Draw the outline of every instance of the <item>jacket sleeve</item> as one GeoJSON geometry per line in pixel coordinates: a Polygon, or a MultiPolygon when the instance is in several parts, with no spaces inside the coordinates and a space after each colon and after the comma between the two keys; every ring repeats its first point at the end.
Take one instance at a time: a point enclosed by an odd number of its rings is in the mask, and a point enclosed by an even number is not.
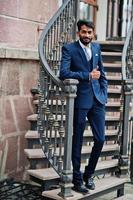
{"type": "Polygon", "coordinates": [[[99,47],[99,57],[98,64],[100,72],[101,73],[99,81],[101,89],[102,89],[105,94],[107,93],[107,90],[108,84],[104,70],[102,58],[101,53],[100,45],[98,45],[99,47]]]}
{"type": "Polygon", "coordinates": [[[79,71],[77,72],[71,71],[71,59],[72,59],[70,51],[67,45],[66,45],[62,47],[62,55],[60,69],[60,73],[59,78],[62,80],[71,78],[72,79],[85,80],[89,80],[89,72],[85,72],[79,71]]]}

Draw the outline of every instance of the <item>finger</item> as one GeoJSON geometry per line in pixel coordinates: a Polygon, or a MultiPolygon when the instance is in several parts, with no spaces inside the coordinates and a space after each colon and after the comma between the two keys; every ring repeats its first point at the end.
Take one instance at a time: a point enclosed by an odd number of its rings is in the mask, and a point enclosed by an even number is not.
{"type": "Polygon", "coordinates": [[[97,71],[99,68],[98,64],[96,67],[96,68],[93,69],[93,71],[97,71]]]}

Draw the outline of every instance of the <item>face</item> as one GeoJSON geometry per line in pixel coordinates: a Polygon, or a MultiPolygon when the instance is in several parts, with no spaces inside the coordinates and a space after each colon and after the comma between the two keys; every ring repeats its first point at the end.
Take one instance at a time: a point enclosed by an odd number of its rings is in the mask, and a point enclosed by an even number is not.
{"type": "Polygon", "coordinates": [[[94,33],[93,29],[85,25],[81,26],[80,32],[79,30],[77,33],[81,42],[86,46],[89,44],[94,37],[94,33]]]}

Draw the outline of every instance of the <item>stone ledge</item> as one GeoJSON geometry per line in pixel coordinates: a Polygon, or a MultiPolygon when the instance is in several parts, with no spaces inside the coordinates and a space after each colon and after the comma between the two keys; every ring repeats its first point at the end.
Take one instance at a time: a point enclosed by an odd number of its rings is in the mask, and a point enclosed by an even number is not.
{"type": "Polygon", "coordinates": [[[9,47],[5,47],[0,45],[0,58],[16,59],[32,60],[39,60],[38,52],[35,48],[35,50],[22,48],[21,47],[17,48],[9,47]]]}

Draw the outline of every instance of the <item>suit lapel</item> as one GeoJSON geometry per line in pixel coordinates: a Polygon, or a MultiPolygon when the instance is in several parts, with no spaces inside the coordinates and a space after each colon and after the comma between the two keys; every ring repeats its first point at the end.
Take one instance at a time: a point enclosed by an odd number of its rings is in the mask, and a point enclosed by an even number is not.
{"type": "Polygon", "coordinates": [[[76,44],[78,51],[81,56],[83,63],[88,64],[88,62],[84,52],[82,48],[79,43],[79,41],[77,41],[76,44]]]}
{"type": "Polygon", "coordinates": [[[96,49],[93,43],[91,43],[92,56],[93,64],[93,70],[96,66],[95,65],[95,61],[96,49]]]}

